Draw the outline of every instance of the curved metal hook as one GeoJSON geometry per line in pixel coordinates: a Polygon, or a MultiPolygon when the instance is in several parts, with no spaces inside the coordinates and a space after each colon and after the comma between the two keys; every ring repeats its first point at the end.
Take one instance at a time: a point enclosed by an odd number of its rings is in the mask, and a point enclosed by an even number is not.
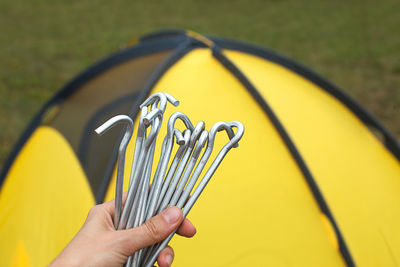
{"type": "Polygon", "coordinates": [[[231,139],[229,143],[224,146],[224,148],[229,150],[229,149],[238,147],[238,143],[241,139],[244,133],[245,127],[244,129],[244,125],[241,122],[237,121],[231,121],[227,123],[230,127],[234,127],[237,128],[237,131],[234,137],[232,138],[231,139]]]}
{"type": "Polygon", "coordinates": [[[149,120],[149,126],[151,123],[151,121],[154,121],[154,125],[151,126],[151,130],[148,137],[146,138],[145,142],[145,146],[150,146],[153,141],[158,134],[158,133],[161,128],[161,123],[163,115],[163,111],[161,109],[157,108],[156,109],[151,111],[150,113],[145,116],[144,120],[147,119],[149,120]],[[156,119],[157,117],[158,119],[158,120],[156,119]]]}
{"type": "Polygon", "coordinates": [[[138,159],[139,159],[142,148],[143,143],[146,133],[146,126],[143,122],[143,120],[148,113],[148,111],[147,107],[145,107],[141,109],[141,113],[139,123],[136,140],[134,153],[132,165],[131,169],[129,186],[133,186],[137,187],[135,181],[133,181],[134,173],[136,171],[138,163],[138,159]]]}
{"type": "Polygon", "coordinates": [[[125,115],[117,115],[104,123],[94,131],[99,135],[102,135],[106,131],[116,125],[123,123],[127,125],[124,135],[119,147],[118,155],[117,176],[115,198],[114,225],[117,230],[121,215],[123,186],[125,158],[126,150],[133,133],[133,122],[131,118],[125,115]]]}
{"type": "Polygon", "coordinates": [[[225,130],[228,135],[229,139],[233,139],[235,135],[234,131],[232,129],[229,125],[228,123],[224,122],[221,121],[214,124],[210,130],[208,143],[207,145],[207,149],[212,149],[214,145],[215,138],[218,131],[219,132],[225,130]]]}
{"type": "MultiPolygon", "coordinates": [[[[154,119],[159,116],[160,112],[162,115],[164,111],[163,110],[159,108],[156,108],[152,110],[142,118],[143,122],[146,126],[149,126],[154,119]]],[[[146,109],[146,107],[142,108],[145,109],[146,109]]]]}
{"type": "MultiPolygon", "coordinates": [[[[225,130],[228,134],[229,138],[232,139],[235,134],[231,127],[224,126],[221,128],[220,126],[217,130],[218,132],[221,131],[225,130]]],[[[237,143],[232,147],[236,148],[240,145],[237,143]]],[[[218,124],[217,122],[216,124],[218,124]]]]}
{"type": "Polygon", "coordinates": [[[194,127],[192,123],[188,117],[184,113],[180,112],[176,112],[172,114],[168,121],[167,130],[167,136],[169,136],[170,137],[173,133],[175,126],[176,120],[179,119],[184,123],[187,128],[193,132],[194,131],[194,127]]]}
{"type": "Polygon", "coordinates": [[[205,122],[203,121],[199,121],[196,125],[196,126],[193,131],[192,135],[190,139],[189,147],[193,148],[194,147],[196,142],[199,138],[201,134],[205,128],[205,122]]]}
{"type": "Polygon", "coordinates": [[[198,142],[194,150],[193,151],[192,158],[198,158],[201,152],[201,151],[205,144],[208,139],[209,133],[207,130],[204,130],[201,134],[200,139],[199,137],[198,142]]]}
{"type": "Polygon", "coordinates": [[[179,100],[175,99],[172,95],[166,92],[163,92],[163,93],[167,98],[167,99],[170,103],[176,107],[177,106],[180,104],[179,100]]]}
{"type": "MultiPolygon", "coordinates": [[[[195,130],[194,129],[193,125],[188,117],[184,114],[180,112],[176,112],[171,115],[171,116],[168,121],[167,130],[167,134],[165,138],[165,147],[163,155],[163,159],[161,164],[160,171],[157,178],[155,176],[155,178],[157,182],[155,185],[157,194],[158,194],[161,185],[160,184],[165,175],[168,166],[167,166],[171,155],[173,143],[173,139],[175,135],[176,131],[175,130],[175,123],[177,119],[178,119],[182,120],[186,127],[191,131],[195,130]]],[[[177,139],[179,138],[181,137],[177,137],[177,139]]],[[[179,142],[182,143],[183,146],[183,142],[179,142]]]]}
{"type": "Polygon", "coordinates": [[[188,145],[190,141],[191,134],[191,130],[189,129],[185,129],[183,133],[184,139],[184,143],[181,145],[188,145]]]}
{"type": "Polygon", "coordinates": [[[125,115],[118,115],[111,118],[97,128],[95,130],[96,133],[101,136],[102,135],[108,130],[114,126],[123,123],[127,125],[127,128],[123,137],[120,147],[124,147],[126,148],[133,133],[133,122],[131,118],[129,116],[125,115]]]}
{"type": "Polygon", "coordinates": [[[140,106],[140,108],[142,108],[146,106],[148,106],[158,101],[160,102],[160,104],[159,108],[164,112],[166,108],[167,102],[168,100],[172,105],[177,106],[179,105],[179,101],[176,99],[171,95],[167,93],[160,92],[156,92],[158,93],[155,93],[145,100],[140,106]]]}

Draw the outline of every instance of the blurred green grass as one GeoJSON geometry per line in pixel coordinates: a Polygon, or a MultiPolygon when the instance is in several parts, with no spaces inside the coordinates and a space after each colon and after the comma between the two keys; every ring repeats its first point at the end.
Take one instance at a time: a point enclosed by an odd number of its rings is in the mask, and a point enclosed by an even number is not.
{"type": "Polygon", "coordinates": [[[381,120],[398,139],[400,135],[400,36],[398,29],[400,24],[400,0],[382,0],[378,2],[370,0],[344,1],[297,0],[199,1],[192,0],[182,1],[126,1],[82,0],[60,1],[36,0],[6,0],[0,2],[0,62],[0,167],[25,126],[46,101],[70,79],[93,63],[115,51],[133,37],[164,28],[184,28],[203,33],[241,40],[267,47],[296,60],[318,72],[350,94],[368,110],[381,120]]]}

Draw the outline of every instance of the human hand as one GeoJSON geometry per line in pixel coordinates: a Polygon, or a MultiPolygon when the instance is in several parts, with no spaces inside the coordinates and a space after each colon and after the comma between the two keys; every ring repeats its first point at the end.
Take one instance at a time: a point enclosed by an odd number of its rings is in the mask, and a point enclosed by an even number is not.
{"type": "MultiPolygon", "coordinates": [[[[80,230],[55,260],[48,267],[78,266],[105,266],[109,267],[118,266],[122,266],[134,252],[157,243],[164,239],[178,227],[177,234],[187,237],[192,237],[197,231],[188,219],[183,219],[181,210],[176,207],[169,208],[147,221],[142,225],[133,229],[123,230],[115,230],[112,219],[114,214],[114,200],[94,206],[90,211],[85,222],[80,230]]],[[[174,257],[174,253],[172,247],[166,247],[159,255],[157,261],[160,267],[166,267],[171,265],[174,257]]]]}

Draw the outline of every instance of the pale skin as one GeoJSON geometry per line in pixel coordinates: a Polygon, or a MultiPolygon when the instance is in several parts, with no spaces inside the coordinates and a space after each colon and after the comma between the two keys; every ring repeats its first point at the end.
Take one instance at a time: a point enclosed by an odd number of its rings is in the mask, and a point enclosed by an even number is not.
{"type": "MultiPolygon", "coordinates": [[[[115,230],[113,223],[114,205],[114,200],[98,205],[91,209],[83,226],[71,241],[50,265],[50,267],[90,266],[103,267],[111,267],[122,266],[134,252],[142,248],[150,246],[163,240],[178,227],[177,233],[182,236],[191,237],[195,235],[196,229],[189,220],[183,219],[181,210],[176,207],[172,207],[155,216],[140,226],[132,229],[124,230],[115,230]]],[[[170,247],[166,247],[160,254],[157,260],[159,267],[165,267],[171,266],[174,256],[174,250],[170,247]]]]}

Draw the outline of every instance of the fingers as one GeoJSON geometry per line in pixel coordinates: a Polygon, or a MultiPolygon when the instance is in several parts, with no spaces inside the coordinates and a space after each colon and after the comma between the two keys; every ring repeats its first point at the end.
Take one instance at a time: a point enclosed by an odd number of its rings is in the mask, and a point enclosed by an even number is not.
{"type": "Polygon", "coordinates": [[[173,261],[174,257],[174,252],[172,248],[168,246],[166,248],[161,251],[159,255],[157,260],[159,267],[170,267],[173,261]]]}
{"type": "MultiPolygon", "coordinates": [[[[192,237],[197,233],[196,229],[192,223],[187,219],[185,219],[179,227],[177,231],[177,235],[178,234],[185,237],[192,237]]],[[[114,213],[114,205],[115,201],[114,199],[112,200],[96,206],[103,209],[112,217],[114,213]]],[[[123,206],[125,202],[127,197],[127,192],[123,192],[123,199],[122,204],[123,206]]]]}
{"type": "Polygon", "coordinates": [[[130,254],[140,249],[157,243],[162,241],[180,225],[183,219],[182,216],[182,211],[176,207],[172,207],[165,210],[156,216],[151,218],[142,225],[132,229],[115,231],[121,240],[121,244],[128,249],[130,254]]]}
{"type": "Polygon", "coordinates": [[[177,231],[178,234],[185,237],[193,237],[196,233],[197,232],[196,229],[192,223],[187,219],[185,219],[180,226],[177,231]]]}

